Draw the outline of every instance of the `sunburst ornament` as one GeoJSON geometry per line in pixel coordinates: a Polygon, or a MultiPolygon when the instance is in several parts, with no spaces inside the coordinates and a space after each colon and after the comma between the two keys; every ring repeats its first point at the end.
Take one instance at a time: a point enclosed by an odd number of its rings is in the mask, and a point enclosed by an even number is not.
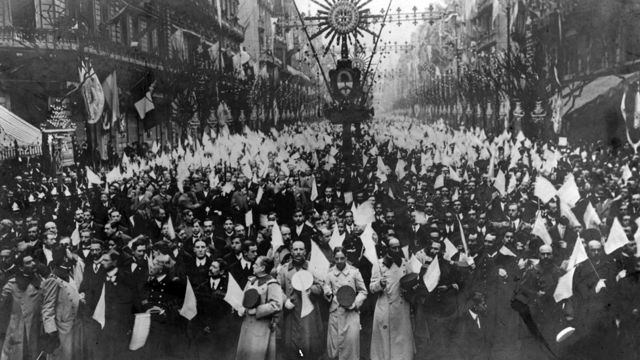
{"type": "Polygon", "coordinates": [[[329,23],[336,32],[341,35],[344,35],[355,31],[360,20],[360,14],[356,5],[356,4],[344,0],[338,2],[332,7],[328,16],[329,23]]]}
{"type": "Polygon", "coordinates": [[[318,16],[305,18],[307,20],[318,21],[319,30],[310,36],[311,40],[323,35],[325,39],[329,39],[325,47],[325,56],[336,41],[338,45],[350,43],[359,37],[363,37],[366,32],[376,38],[377,34],[370,30],[367,25],[370,20],[377,16],[370,14],[370,10],[364,8],[373,0],[324,0],[324,4],[318,0],[310,0],[321,8],[318,12],[318,16]]]}

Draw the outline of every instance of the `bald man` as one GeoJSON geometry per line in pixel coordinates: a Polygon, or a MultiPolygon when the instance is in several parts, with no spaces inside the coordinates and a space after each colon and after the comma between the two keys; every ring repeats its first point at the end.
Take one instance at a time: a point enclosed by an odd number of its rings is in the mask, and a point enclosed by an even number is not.
{"type": "Polygon", "coordinates": [[[615,265],[605,253],[601,242],[597,240],[590,240],[587,245],[588,260],[581,263],[576,268],[573,279],[573,298],[575,325],[576,330],[575,337],[578,341],[577,351],[589,349],[589,354],[599,354],[590,358],[605,358],[611,349],[607,349],[607,342],[602,340],[610,334],[615,333],[614,325],[614,315],[611,308],[613,290],[616,284],[615,277],[615,265]],[[598,342],[599,346],[592,346],[593,342],[598,342]]]}
{"type": "MultiPolygon", "coordinates": [[[[559,279],[565,272],[553,263],[553,248],[548,245],[541,245],[538,250],[539,262],[525,271],[516,289],[515,299],[527,305],[534,322],[548,344],[556,351],[555,335],[566,326],[561,302],[557,304],[553,296],[559,279]]],[[[526,355],[523,359],[547,359],[547,354],[536,337],[529,331],[523,331],[521,335],[522,353],[526,355]]]]}

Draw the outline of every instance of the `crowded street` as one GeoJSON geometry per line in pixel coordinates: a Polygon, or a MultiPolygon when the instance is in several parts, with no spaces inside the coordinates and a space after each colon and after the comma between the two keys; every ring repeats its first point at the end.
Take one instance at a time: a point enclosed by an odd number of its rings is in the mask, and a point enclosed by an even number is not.
{"type": "Polygon", "coordinates": [[[640,356],[640,71],[637,28],[638,1],[482,0],[100,0],[0,1],[0,360],[125,360],[129,359],[312,360],[638,360],[640,356]]]}

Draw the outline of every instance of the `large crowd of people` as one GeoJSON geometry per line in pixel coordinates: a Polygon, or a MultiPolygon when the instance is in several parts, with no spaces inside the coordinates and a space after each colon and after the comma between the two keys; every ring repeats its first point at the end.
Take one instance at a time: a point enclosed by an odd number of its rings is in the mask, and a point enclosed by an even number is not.
{"type": "Polygon", "coordinates": [[[420,359],[640,359],[640,256],[636,244],[640,214],[639,156],[629,147],[612,148],[599,143],[579,144],[528,139],[521,133],[486,134],[478,129],[455,129],[398,115],[386,115],[360,126],[349,154],[342,154],[340,127],[324,122],[291,125],[279,131],[209,134],[177,145],[149,144],[147,152],[126,151],[117,165],[105,169],[75,168],[51,178],[32,165],[19,170],[13,181],[0,185],[0,359],[239,359],[341,359],[405,360],[420,359]]]}

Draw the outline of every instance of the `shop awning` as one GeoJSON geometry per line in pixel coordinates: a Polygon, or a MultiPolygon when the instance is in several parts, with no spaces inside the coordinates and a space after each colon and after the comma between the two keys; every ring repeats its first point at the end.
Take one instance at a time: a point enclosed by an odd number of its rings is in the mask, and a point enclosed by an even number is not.
{"type": "Polygon", "coordinates": [[[596,78],[585,84],[579,82],[575,82],[565,87],[562,93],[563,103],[562,117],[567,116],[589,104],[597,101],[602,97],[609,97],[625,82],[630,82],[639,77],[639,73],[632,73],[621,75],[609,75],[596,78]]]}
{"type": "Polygon", "coordinates": [[[0,105],[0,146],[5,147],[14,147],[17,140],[18,146],[27,146],[40,144],[42,140],[42,135],[41,130],[22,119],[3,106],[0,105]]]}

